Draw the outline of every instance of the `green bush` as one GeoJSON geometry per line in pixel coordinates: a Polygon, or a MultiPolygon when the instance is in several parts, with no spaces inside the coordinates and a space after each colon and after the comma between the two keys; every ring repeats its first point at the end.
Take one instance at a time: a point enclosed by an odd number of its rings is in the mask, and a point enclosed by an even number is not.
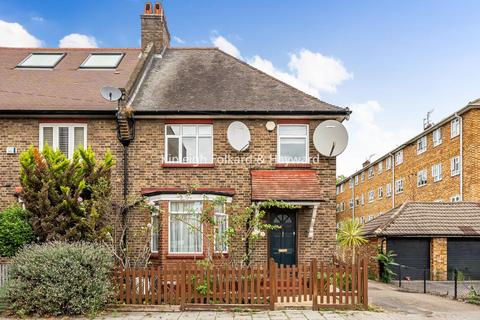
{"type": "Polygon", "coordinates": [[[19,248],[26,244],[31,242],[34,238],[32,229],[27,220],[26,213],[23,209],[15,205],[8,208],[4,211],[0,213],[0,256],[9,257],[13,256],[19,248]]]}
{"type": "Polygon", "coordinates": [[[54,316],[65,315],[94,314],[109,302],[113,291],[110,276],[113,265],[113,259],[107,248],[97,244],[81,242],[72,243],[52,242],[40,245],[36,244],[25,247],[19,251],[10,270],[10,280],[7,291],[7,297],[13,310],[18,314],[33,314],[41,316],[50,315],[54,316]]]}

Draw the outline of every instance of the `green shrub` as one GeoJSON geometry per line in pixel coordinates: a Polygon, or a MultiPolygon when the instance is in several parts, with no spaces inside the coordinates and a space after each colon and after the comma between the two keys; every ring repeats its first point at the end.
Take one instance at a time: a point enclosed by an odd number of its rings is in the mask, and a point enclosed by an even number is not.
{"type": "Polygon", "coordinates": [[[107,248],[100,245],[82,242],[71,243],[56,242],[26,246],[15,256],[10,272],[10,280],[7,292],[7,297],[13,310],[18,314],[53,315],[65,315],[94,314],[108,303],[113,291],[109,276],[113,266],[113,259],[107,248]]]}
{"type": "Polygon", "coordinates": [[[9,257],[13,256],[19,248],[26,244],[31,242],[34,238],[32,229],[27,220],[26,213],[23,209],[15,205],[8,208],[4,211],[0,213],[0,256],[9,257]]]}
{"type": "Polygon", "coordinates": [[[386,283],[390,283],[393,279],[393,278],[396,274],[391,269],[391,267],[394,262],[394,257],[397,255],[392,251],[388,251],[384,253],[383,252],[379,252],[377,257],[376,258],[379,262],[380,271],[379,280],[382,282],[386,283]]]}

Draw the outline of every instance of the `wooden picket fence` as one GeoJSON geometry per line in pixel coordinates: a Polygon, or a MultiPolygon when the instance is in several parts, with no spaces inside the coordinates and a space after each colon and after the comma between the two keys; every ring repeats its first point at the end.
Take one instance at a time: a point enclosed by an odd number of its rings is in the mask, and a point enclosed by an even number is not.
{"type": "Polygon", "coordinates": [[[271,260],[268,265],[248,267],[219,267],[203,268],[193,264],[168,264],[161,267],[115,269],[114,273],[115,295],[118,303],[142,305],[179,305],[181,310],[200,309],[233,308],[237,307],[274,309],[276,304],[293,305],[311,305],[313,309],[328,308],[349,308],[368,307],[367,259],[362,259],[356,264],[347,264],[336,262],[332,264],[318,263],[315,259],[309,264],[290,266],[278,265],[271,260]]]}

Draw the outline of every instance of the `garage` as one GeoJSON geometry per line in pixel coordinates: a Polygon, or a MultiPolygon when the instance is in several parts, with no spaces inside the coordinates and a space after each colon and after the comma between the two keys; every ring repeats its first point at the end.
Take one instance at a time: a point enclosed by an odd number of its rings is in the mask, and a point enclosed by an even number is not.
{"type": "MultiPolygon", "coordinates": [[[[394,259],[396,263],[403,265],[408,267],[402,267],[402,278],[408,277],[414,280],[418,280],[423,279],[424,267],[429,268],[430,262],[430,238],[387,238],[387,249],[388,251],[392,250],[396,255],[394,259]]],[[[393,270],[397,274],[397,278],[400,273],[397,267],[393,270]]]]}
{"type": "Polygon", "coordinates": [[[448,278],[453,280],[453,271],[456,269],[463,273],[466,280],[480,280],[480,239],[470,238],[449,238],[447,244],[447,262],[448,278]]]}

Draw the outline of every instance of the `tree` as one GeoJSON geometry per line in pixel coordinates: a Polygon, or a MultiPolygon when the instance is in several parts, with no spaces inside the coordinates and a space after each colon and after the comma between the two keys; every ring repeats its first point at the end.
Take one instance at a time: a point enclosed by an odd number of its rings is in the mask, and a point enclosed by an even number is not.
{"type": "Polygon", "coordinates": [[[337,175],[336,182],[337,183],[338,183],[346,179],[346,176],[342,174],[338,176],[337,175]]]}
{"type": "Polygon", "coordinates": [[[114,160],[109,150],[102,161],[97,161],[91,147],[86,150],[81,147],[74,152],[73,159],[69,159],[59,150],[55,151],[46,144],[41,152],[33,146],[19,156],[21,167],[20,178],[22,189],[21,196],[30,215],[29,217],[34,234],[40,242],[57,240],[72,241],[94,241],[104,238],[108,232],[108,228],[105,223],[106,219],[105,213],[106,209],[101,199],[110,195],[111,191],[110,175],[114,160]]]}
{"type": "Polygon", "coordinates": [[[339,227],[337,233],[337,241],[342,251],[344,258],[346,254],[351,254],[352,262],[354,262],[358,247],[359,247],[369,242],[367,240],[363,235],[363,229],[361,223],[353,219],[349,219],[342,222],[339,227]]]}

